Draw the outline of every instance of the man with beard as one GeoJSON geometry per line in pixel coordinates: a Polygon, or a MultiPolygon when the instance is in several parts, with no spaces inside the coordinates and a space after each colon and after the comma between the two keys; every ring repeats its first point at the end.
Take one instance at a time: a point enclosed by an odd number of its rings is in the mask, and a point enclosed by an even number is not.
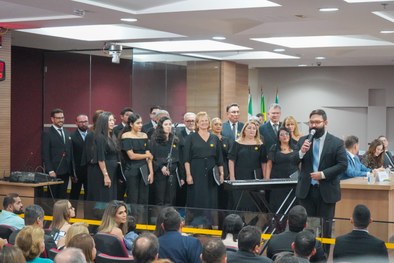
{"type": "MultiPolygon", "coordinates": [[[[302,137],[298,143],[300,148],[299,155],[301,165],[301,169],[296,190],[296,197],[299,199],[300,205],[304,206],[309,217],[319,217],[323,219],[323,237],[331,237],[332,222],[335,212],[335,204],[341,199],[340,190],[340,175],[346,171],[348,162],[346,152],[343,141],[327,132],[326,130],[327,122],[327,116],[324,110],[318,109],[312,111],[309,116],[309,126],[310,132],[313,128],[316,132],[312,140],[308,141],[307,136],[302,137]]],[[[326,253],[329,253],[329,245],[324,247],[326,253]]]]}
{"type": "Polygon", "coordinates": [[[3,202],[3,209],[0,213],[0,224],[7,225],[13,227],[17,229],[21,229],[25,226],[24,221],[22,218],[17,215],[18,214],[22,214],[23,212],[23,205],[21,199],[17,193],[9,193],[8,195],[4,197],[3,202]]]}
{"type": "Polygon", "coordinates": [[[86,200],[87,194],[87,169],[86,154],[84,150],[85,143],[85,139],[88,133],[89,125],[88,116],[84,114],[79,114],[76,118],[76,122],[77,128],[75,132],[71,136],[72,143],[73,147],[73,154],[75,169],[75,174],[72,179],[71,190],[70,195],[70,199],[78,201],[82,185],[84,189],[84,200],[86,200]]]}

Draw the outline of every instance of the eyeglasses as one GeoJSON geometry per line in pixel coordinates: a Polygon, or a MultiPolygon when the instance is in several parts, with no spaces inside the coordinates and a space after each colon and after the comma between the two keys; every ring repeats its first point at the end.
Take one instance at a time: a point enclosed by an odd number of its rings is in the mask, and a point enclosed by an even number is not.
{"type": "Polygon", "coordinates": [[[284,133],[280,133],[279,136],[285,137],[289,136],[289,133],[285,132],[284,133]]]}
{"type": "Polygon", "coordinates": [[[54,117],[54,118],[59,120],[64,119],[64,117],[54,117]]]}
{"type": "Polygon", "coordinates": [[[194,123],[196,121],[194,120],[188,120],[184,122],[188,123],[194,123]]]}
{"type": "Polygon", "coordinates": [[[321,120],[317,121],[310,121],[308,122],[310,126],[311,125],[319,125],[325,121],[319,121],[321,120]]]}

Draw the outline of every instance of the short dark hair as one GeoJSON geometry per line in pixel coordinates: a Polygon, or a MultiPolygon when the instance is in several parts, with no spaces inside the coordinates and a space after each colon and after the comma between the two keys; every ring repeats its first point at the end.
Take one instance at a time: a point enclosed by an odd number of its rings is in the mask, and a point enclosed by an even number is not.
{"type": "Polygon", "coordinates": [[[157,105],[153,106],[150,108],[150,112],[151,114],[153,110],[158,109],[159,109],[160,111],[161,107],[157,105]]]}
{"type": "Polygon", "coordinates": [[[221,239],[225,239],[228,233],[232,234],[234,242],[236,242],[238,238],[238,235],[240,231],[244,225],[244,223],[242,219],[239,215],[235,214],[230,214],[226,216],[223,223],[221,239]]]}
{"type": "Polygon", "coordinates": [[[163,226],[165,231],[178,231],[181,223],[181,217],[179,213],[172,207],[165,207],[167,208],[163,208],[163,226]]]}
{"type": "Polygon", "coordinates": [[[350,149],[352,147],[356,144],[358,144],[359,140],[358,137],[354,136],[355,135],[351,135],[347,137],[346,136],[345,143],[344,141],[345,147],[346,149],[350,149]]]}
{"type": "Polygon", "coordinates": [[[50,117],[54,117],[56,115],[54,114],[60,113],[64,113],[64,111],[63,110],[59,108],[56,108],[52,110],[50,114],[50,117]]]}
{"type": "Polygon", "coordinates": [[[133,231],[137,230],[136,229],[136,221],[135,217],[131,216],[127,216],[128,232],[133,231]]]}
{"type": "Polygon", "coordinates": [[[306,258],[310,256],[311,255],[316,243],[316,238],[314,234],[309,230],[304,230],[296,234],[294,245],[294,249],[295,253],[297,256],[306,258]]]}
{"type": "Polygon", "coordinates": [[[41,206],[33,204],[26,207],[24,217],[25,225],[32,225],[36,222],[37,218],[43,219],[45,214],[43,209],[41,206]]]}
{"type": "Polygon", "coordinates": [[[257,246],[255,245],[260,245],[261,241],[261,232],[257,227],[253,226],[246,226],[242,228],[243,229],[239,232],[238,239],[238,248],[240,251],[244,251],[251,252],[257,246]]]}
{"type": "Polygon", "coordinates": [[[132,249],[132,254],[136,263],[142,263],[149,262],[155,260],[156,257],[159,252],[159,242],[157,237],[153,234],[148,232],[144,232],[138,236],[134,242],[133,251],[132,249]]]}
{"type": "Polygon", "coordinates": [[[261,113],[257,113],[256,116],[257,117],[263,117],[265,116],[261,113]]]}
{"type": "Polygon", "coordinates": [[[359,204],[355,206],[352,217],[353,218],[354,226],[358,228],[367,228],[370,222],[371,216],[370,210],[369,210],[367,206],[360,204],[359,204]]]}
{"type": "Polygon", "coordinates": [[[235,106],[239,108],[239,104],[235,103],[232,103],[226,106],[226,113],[227,111],[228,113],[230,108],[235,106]]]}
{"type": "Polygon", "coordinates": [[[220,263],[222,259],[226,254],[226,248],[222,240],[218,238],[213,238],[209,240],[203,245],[202,252],[202,261],[205,263],[220,263]]]}
{"type": "Polygon", "coordinates": [[[9,205],[13,205],[16,201],[15,198],[19,197],[19,194],[15,193],[9,193],[8,195],[4,197],[3,202],[3,208],[6,209],[9,205]]]}
{"type": "Polygon", "coordinates": [[[306,210],[303,206],[299,205],[296,205],[290,210],[288,216],[288,220],[289,230],[292,232],[299,232],[303,230],[306,224],[307,220],[307,214],[306,210]]]}
{"type": "Polygon", "coordinates": [[[130,107],[125,107],[125,109],[124,107],[120,113],[121,116],[122,114],[122,116],[127,112],[132,112],[133,113],[134,112],[132,108],[130,107]]]}
{"type": "Polygon", "coordinates": [[[322,116],[323,120],[326,121],[327,119],[327,115],[325,111],[321,109],[316,109],[314,110],[310,113],[309,118],[311,118],[313,114],[314,115],[318,115],[322,116]]]}

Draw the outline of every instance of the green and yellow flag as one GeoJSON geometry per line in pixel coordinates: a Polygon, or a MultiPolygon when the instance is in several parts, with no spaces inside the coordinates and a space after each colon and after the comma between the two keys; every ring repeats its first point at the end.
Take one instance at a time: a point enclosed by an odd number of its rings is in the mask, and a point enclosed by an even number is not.
{"type": "Polygon", "coordinates": [[[266,117],[265,101],[264,95],[262,91],[261,92],[261,99],[260,108],[261,112],[263,115],[264,122],[265,122],[267,118],[266,117]]]}
{"type": "Polygon", "coordinates": [[[252,102],[252,98],[250,93],[250,89],[249,91],[248,102],[248,121],[253,115],[253,111],[252,102]]]}
{"type": "Polygon", "coordinates": [[[277,103],[278,105],[279,102],[278,89],[276,91],[275,103],[277,103]]]}

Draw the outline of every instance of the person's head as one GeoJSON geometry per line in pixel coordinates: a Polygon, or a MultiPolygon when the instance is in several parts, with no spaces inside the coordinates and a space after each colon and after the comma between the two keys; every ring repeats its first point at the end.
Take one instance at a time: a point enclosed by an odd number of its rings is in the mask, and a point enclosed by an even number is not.
{"type": "Polygon", "coordinates": [[[15,193],[9,193],[8,195],[4,197],[3,202],[3,206],[4,210],[15,213],[15,214],[19,214],[23,213],[23,204],[19,194],[15,193]]]}
{"type": "Polygon", "coordinates": [[[239,121],[240,112],[239,105],[236,103],[232,103],[226,106],[227,117],[228,119],[231,123],[235,123],[239,121]]]}
{"type": "Polygon", "coordinates": [[[122,230],[123,234],[126,234],[127,230],[127,209],[126,204],[122,201],[114,200],[110,202],[109,202],[105,210],[103,215],[101,224],[98,228],[99,232],[104,232],[106,233],[111,232],[114,227],[118,227],[122,230]]]}
{"type": "Polygon", "coordinates": [[[65,224],[63,223],[69,222],[70,218],[76,217],[75,216],[75,209],[68,200],[59,200],[54,204],[53,209],[53,220],[51,226],[52,229],[61,229],[61,227],[65,224]]]}
{"type": "Polygon", "coordinates": [[[170,115],[168,111],[163,109],[161,109],[157,111],[155,117],[154,121],[157,123],[161,118],[166,117],[170,118],[170,115]]]}
{"type": "Polygon", "coordinates": [[[359,152],[359,141],[358,137],[354,136],[355,135],[351,135],[347,137],[346,138],[344,142],[345,146],[345,147],[348,151],[355,155],[359,152]]]}
{"type": "Polygon", "coordinates": [[[106,111],[102,110],[98,109],[100,110],[96,110],[92,118],[93,124],[93,130],[95,129],[97,120],[100,115],[104,112],[106,111]]]}
{"type": "Polygon", "coordinates": [[[136,221],[135,217],[131,216],[127,216],[127,222],[128,228],[128,232],[135,231],[136,229],[136,221]]]}
{"type": "Polygon", "coordinates": [[[310,130],[315,129],[316,133],[315,132],[314,138],[319,138],[324,135],[325,131],[325,128],[328,122],[327,121],[327,115],[325,111],[321,109],[316,109],[311,112],[309,116],[309,131],[312,131],[310,130]]]}
{"type": "Polygon", "coordinates": [[[67,234],[65,237],[65,246],[67,247],[70,245],[68,245],[71,239],[75,236],[82,233],[89,234],[88,225],[87,223],[83,222],[77,222],[73,224],[72,224],[69,229],[68,228],[67,234]]]}
{"type": "Polygon", "coordinates": [[[316,253],[315,245],[316,241],[316,238],[314,234],[309,230],[304,230],[296,234],[295,240],[292,245],[292,247],[296,256],[304,258],[309,258],[316,253]]]}
{"type": "Polygon", "coordinates": [[[239,215],[235,214],[230,214],[226,216],[223,223],[221,239],[225,239],[228,233],[233,235],[233,241],[236,242],[238,238],[238,235],[241,229],[243,228],[244,224],[243,220],[242,219],[239,215]]]}
{"type": "Polygon", "coordinates": [[[222,130],[222,122],[220,118],[216,117],[212,119],[210,125],[210,130],[215,134],[221,134],[222,130]]]}
{"type": "Polygon", "coordinates": [[[293,232],[299,232],[303,230],[306,226],[307,220],[307,214],[306,210],[303,206],[299,205],[296,205],[290,210],[288,216],[288,220],[289,230],[293,232]]]}
{"type": "Polygon", "coordinates": [[[361,204],[357,204],[359,205],[356,205],[353,211],[351,222],[354,226],[355,228],[362,229],[366,229],[372,221],[371,215],[370,211],[367,206],[361,204]]]}
{"type": "Polygon", "coordinates": [[[38,205],[32,204],[34,205],[30,205],[25,208],[25,212],[24,217],[25,225],[30,225],[37,226],[41,228],[43,228],[44,214],[45,216],[44,211],[42,207],[38,205]]]}
{"type": "Polygon", "coordinates": [[[278,145],[286,144],[290,144],[291,138],[292,138],[291,133],[286,127],[283,126],[279,128],[277,135],[278,145]]]}
{"type": "Polygon", "coordinates": [[[247,138],[252,139],[250,138],[254,138],[256,142],[256,144],[260,144],[262,143],[260,137],[259,129],[255,122],[251,121],[249,121],[245,123],[241,131],[241,135],[239,139],[237,140],[241,141],[245,140],[247,138]]]}
{"type": "Polygon", "coordinates": [[[26,226],[16,235],[15,245],[21,249],[26,260],[27,261],[32,260],[36,258],[43,252],[45,248],[44,239],[44,231],[42,228],[31,226],[26,226]]]}
{"type": "Polygon", "coordinates": [[[125,107],[125,109],[124,107],[120,113],[120,116],[122,123],[126,124],[128,120],[128,117],[133,113],[133,109],[129,107],[125,107]]]}
{"type": "Polygon", "coordinates": [[[296,120],[293,116],[289,116],[285,118],[283,122],[283,126],[287,128],[294,136],[299,136],[301,135],[299,129],[298,124],[296,120]]]}
{"type": "Polygon", "coordinates": [[[52,124],[57,127],[59,128],[63,127],[65,118],[64,119],[64,114],[63,110],[59,108],[56,108],[52,110],[50,115],[52,124]]]}
{"type": "Polygon", "coordinates": [[[184,122],[185,126],[188,130],[193,131],[195,130],[195,126],[196,114],[192,112],[188,112],[184,114],[184,122]]]}
{"type": "Polygon", "coordinates": [[[383,144],[386,151],[388,150],[389,141],[388,140],[386,136],[382,135],[380,135],[377,139],[381,141],[382,141],[383,144]]]}
{"type": "Polygon", "coordinates": [[[108,136],[109,134],[113,129],[115,125],[115,120],[114,115],[110,112],[102,112],[98,117],[95,127],[95,133],[98,134],[103,134],[104,136],[108,136]]]}
{"type": "Polygon", "coordinates": [[[375,139],[370,144],[369,148],[367,152],[368,155],[375,157],[375,158],[380,156],[383,155],[383,154],[385,150],[383,142],[381,140],[375,139]]]}
{"type": "Polygon", "coordinates": [[[258,113],[257,115],[256,113],[256,117],[258,118],[260,124],[263,124],[264,122],[264,115],[262,113],[258,113]]]}
{"type": "Polygon", "coordinates": [[[294,254],[293,252],[285,251],[281,251],[283,252],[276,253],[273,258],[274,262],[277,263],[299,263],[299,258],[294,256],[294,254]]]}
{"type": "Polygon", "coordinates": [[[258,254],[260,252],[261,236],[261,232],[257,227],[253,226],[244,226],[239,233],[238,238],[238,249],[241,251],[250,252],[254,254],[258,254]]]}
{"type": "Polygon", "coordinates": [[[96,249],[94,240],[89,233],[82,233],[76,235],[71,238],[67,246],[69,249],[69,247],[73,247],[81,249],[86,259],[86,262],[94,262],[96,255],[97,251],[96,249]]]}
{"type": "Polygon", "coordinates": [[[76,124],[79,130],[83,131],[87,131],[89,129],[89,125],[88,116],[84,114],[79,114],[78,116],[77,114],[76,120],[76,124]]]}
{"type": "Polygon", "coordinates": [[[279,124],[280,119],[281,115],[281,106],[279,104],[275,103],[274,103],[270,105],[268,113],[268,118],[271,119],[269,120],[275,124],[279,124]]]}
{"type": "Polygon", "coordinates": [[[134,113],[128,116],[127,124],[125,128],[125,131],[129,131],[140,132],[142,129],[143,124],[141,116],[138,114],[134,113]]]}
{"type": "Polygon", "coordinates": [[[180,229],[181,225],[181,217],[179,213],[172,207],[167,207],[163,208],[161,212],[162,212],[163,221],[162,226],[165,232],[172,231],[177,231],[180,229]]]}
{"type": "Polygon", "coordinates": [[[207,113],[205,112],[198,112],[196,115],[196,131],[203,130],[208,130],[209,128],[210,119],[207,113]]]}
{"type": "Polygon", "coordinates": [[[87,263],[85,256],[82,251],[82,250],[78,248],[70,247],[71,248],[66,248],[60,251],[56,256],[54,260],[54,263],[87,263]]]}
{"type": "Polygon", "coordinates": [[[132,254],[136,263],[141,263],[150,262],[158,258],[159,248],[159,242],[157,237],[153,234],[148,232],[143,232],[145,233],[140,234],[134,242],[133,251],[132,249],[132,254]]]}
{"type": "Polygon", "coordinates": [[[202,250],[201,259],[203,263],[225,263],[227,258],[226,253],[226,248],[222,240],[218,238],[213,238],[209,240],[203,245],[202,250]]]}
{"type": "Polygon", "coordinates": [[[4,246],[0,251],[0,262],[5,263],[24,263],[27,261],[26,260],[21,250],[21,249],[16,246],[4,246]]]}
{"type": "Polygon", "coordinates": [[[156,116],[158,111],[161,109],[159,106],[154,106],[150,108],[150,119],[153,121],[155,121],[156,116]]]}
{"type": "Polygon", "coordinates": [[[157,126],[152,136],[152,140],[155,141],[160,144],[165,142],[168,140],[172,140],[172,136],[174,136],[174,134],[172,132],[172,122],[170,118],[165,116],[158,121],[157,126]]]}

